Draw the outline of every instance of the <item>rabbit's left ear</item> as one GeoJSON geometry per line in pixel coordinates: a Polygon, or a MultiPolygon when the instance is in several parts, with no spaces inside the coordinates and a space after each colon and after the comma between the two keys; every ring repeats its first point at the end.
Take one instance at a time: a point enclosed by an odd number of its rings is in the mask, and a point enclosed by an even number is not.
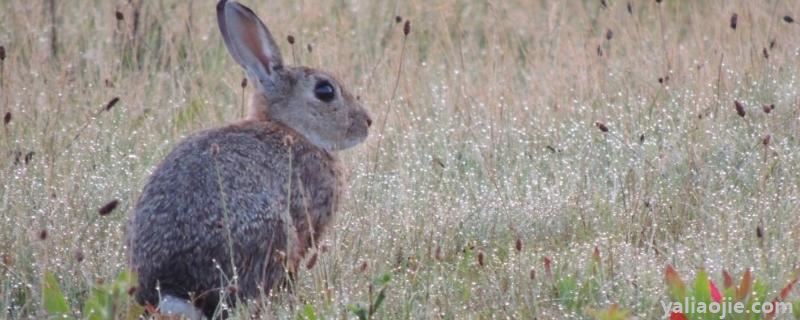
{"type": "Polygon", "coordinates": [[[268,81],[273,80],[272,75],[273,70],[280,69],[283,64],[280,51],[268,29],[252,10],[234,1],[220,0],[217,6],[217,12],[218,24],[228,51],[239,64],[245,69],[252,80],[268,81]]]}

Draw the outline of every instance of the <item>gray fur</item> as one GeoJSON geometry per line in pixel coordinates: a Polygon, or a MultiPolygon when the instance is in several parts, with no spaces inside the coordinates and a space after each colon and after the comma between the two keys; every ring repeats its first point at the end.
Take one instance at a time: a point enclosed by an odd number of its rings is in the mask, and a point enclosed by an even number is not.
{"type": "MultiPolygon", "coordinates": [[[[274,84],[255,93],[248,119],[225,127],[198,132],[180,142],[156,168],[143,190],[130,218],[127,242],[130,250],[130,264],[140,279],[135,298],[139,303],[157,305],[163,296],[189,300],[209,318],[213,316],[220,302],[236,303],[236,298],[253,299],[269,292],[289,274],[294,274],[302,257],[321,237],[338,209],[343,189],[343,168],[333,151],[353,146],[364,140],[371,121],[366,111],[326,72],[302,67],[281,67],[270,76],[274,84]],[[320,78],[335,84],[339,94],[334,101],[323,103],[309,93],[320,78]]],[[[237,12],[233,19],[246,19],[239,29],[246,30],[257,17],[239,4],[222,0],[217,8],[224,11],[233,5],[237,12]]],[[[278,53],[266,27],[260,24],[259,45],[278,53]]],[[[221,28],[227,43],[241,41],[221,28]]],[[[234,54],[241,56],[256,56],[244,47],[234,54]]],[[[280,62],[280,55],[272,54],[269,63],[280,62]]]]}

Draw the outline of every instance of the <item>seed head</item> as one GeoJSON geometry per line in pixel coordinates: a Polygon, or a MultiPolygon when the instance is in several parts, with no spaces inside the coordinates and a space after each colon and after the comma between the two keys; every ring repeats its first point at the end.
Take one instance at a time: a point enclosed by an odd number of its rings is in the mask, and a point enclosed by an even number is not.
{"type": "Polygon", "coordinates": [[[288,35],[287,38],[288,43],[291,45],[293,45],[295,43],[295,39],[293,35],[288,35]]]}
{"type": "Polygon", "coordinates": [[[477,256],[476,256],[479,266],[483,267],[484,265],[484,255],[483,251],[478,250],[480,251],[477,252],[477,256]]]}
{"type": "Polygon", "coordinates": [[[0,61],[4,61],[6,57],[6,53],[5,48],[4,46],[0,46],[0,61]]]}
{"type": "Polygon", "coordinates": [[[2,258],[2,262],[5,267],[10,267],[14,264],[14,260],[12,256],[9,254],[3,254],[2,258]]]}
{"type": "Polygon", "coordinates": [[[118,97],[114,97],[108,102],[104,108],[104,111],[109,111],[119,102],[120,98],[118,97]]]}
{"type": "Polygon", "coordinates": [[[770,144],[771,140],[771,135],[767,134],[762,140],[762,145],[764,145],[766,147],[770,144]]]}
{"type": "Polygon", "coordinates": [[[788,15],[787,15],[783,17],[784,22],[789,23],[793,23],[794,21],[793,17],[792,17],[788,15]]]}
{"type": "Polygon", "coordinates": [[[530,280],[535,280],[536,276],[535,268],[531,268],[529,272],[529,276],[530,280]]]}
{"type": "Polygon", "coordinates": [[[248,81],[246,77],[244,77],[241,82],[241,86],[242,88],[246,88],[248,83],[248,81]]]}
{"type": "Polygon", "coordinates": [[[633,12],[632,4],[629,2],[627,2],[627,9],[628,13],[632,15],[633,14],[632,10],[633,12]]]}
{"type": "Polygon", "coordinates": [[[100,208],[99,208],[98,212],[100,216],[105,216],[109,214],[114,210],[115,210],[119,203],[119,200],[115,199],[106,204],[100,208]]]}
{"type": "Polygon", "coordinates": [[[598,121],[599,122],[595,122],[595,126],[601,131],[605,133],[609,131],[609,129],[605,124],[598,121]]]}
{"type": "Polygon", "coordinates": [[[122,12],[120,11],[115,11],[115,14],[116,20],[120,21],[124,20],[124,16],[122,12]]]}
{"type": "Polygon", "coordinates": [[[733,13],[730,19],[730,27],[734,30],[736,30],[738,23],[738,15],[735,13],[733,13]]]}
{"type": "Polygon", "coordinates": [[[774,108],[774,104],[770,104],[772,105],[766,105],[762,106],[762,108],[763,112],[767,114],[771,113],[771,112],[774,108]]]}
{"type": "Polygon", "coordinates": [[[32,161],[33,157],[35,154],[35,152],[31,151],[24,156],[24,164],[27,165],[28,163],[32,161]]]}
{"type": "Polygon", "coordinates": [[[757,238],[762,239],[763,237],[763,230],[761,225],[759,224],[756,229],[756,232],[757,238]]]}
{"type": "Polygon", "coordinates": [[[83,261],[85,258],[84,253],[80,250],[76,250],[74,256],[75,260],[79,263],[83,261]]]}
{"type": "Polygon", "coordinates": [[[410,32],[410,21],[408,20],[406,20],[404,26],[403,25],[403,30],[404,36],[407,36],[410,32]]]}
{"type": "Polygon", "coordinates": [[[515,242],[515,249],[519,254],[522,250],[522,240],[519,238],[517,238],[515,242]]]}
{"type": "Polygon", "coordinates": [[[395,23],[399,24],[400,23],[402,22],[402,17],[398,15],[399,16],[395,16],[395,23]]]}
{"type": "Polygon", "coordinates": [[[4,124],[4,125],[8,125],[11,121],[12,120],[12,116],[11,112],[6,112],[6,113],[3,120],[4,124]]]}
{"type": "Polygon", "coordinates": [[[737,113],[740,117],[745,117],[746,113],[744,106],[738,101],[734,101],[735,108],[737,113]]]}
{"type": "Polygon", "coordinates": [[[46,229],[41,229],[38,235],[39,239],[43,241],[47,239],[48,235],[48,233],[46,229]]]}
{"type": "Polygon", "coordinates": [[[610,29],[608,29],[606,33],[606,38],[607,40],[611,40],[613,37],[613,31],[610,29]]]}
{"type": "Polygon", "coordinates": [[[551,266],[552,262],[550,258],[548,257],[544,257],[543,260],[545,271],[548,276],[553,274],[552,273],[551,266]]]}
{"type": "Polygon", "coordinates": [[[767,49],[768,48],[763,48],[762,53],[765,59],[769,59],[769,53],[767,49]]]}
{"type": "Polygon", "coordinates": [[[308,52],[311,53],[313,50],[313,48],[311,44],[308,44],[307,47],[308,52]]]}

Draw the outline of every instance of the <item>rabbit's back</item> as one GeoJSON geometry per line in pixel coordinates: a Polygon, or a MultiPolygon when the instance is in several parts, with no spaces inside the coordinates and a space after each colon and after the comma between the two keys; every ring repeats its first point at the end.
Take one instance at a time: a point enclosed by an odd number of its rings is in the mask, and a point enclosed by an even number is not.
{"type": "Polygon", "coordinates": [[[214,308],[220,300],[216,291],[233,282],[232,264],[236,266],[238,293],[245,297],[256,297],[261,290],[268,291],[283,277],[285,264],[297,262],[322,232],[337,208],[341,184],[341,174],[336,158],[275,123],[260,121],[252,121],[217,129],[203,131],[184,140],[167,156],[151,176],[134,210],[128,240],[131,252],[131,263],[139,276],[138,301],[156,305],[160,295],[156,290],[183,298],[197,297],[200,308],[214,308]],[[287,216],[287,205],[291,200],[291,207],[287,216]]]}

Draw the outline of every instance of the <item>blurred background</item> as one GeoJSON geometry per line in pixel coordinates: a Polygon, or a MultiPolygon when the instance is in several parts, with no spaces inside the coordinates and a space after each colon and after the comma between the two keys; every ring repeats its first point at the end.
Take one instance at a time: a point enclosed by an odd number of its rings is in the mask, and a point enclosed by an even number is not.
{"type": "MultiPolygon", "coordinates": [[[[349,169],[349,195],[322,248],[300,275],[292,293],[279,293],[262,301],[262,312],[278,318],[354,318],[361,309],[377,318],[462,318],[589,319],[616,303],[628,318],[652,319],[664,315],[659,302],[668,300],[663,278],[667,264],[690,276],[702,267],[721,283],[723,269],[737,277],[750,268],[771,298],[796,274],[800,241],[800,144],[800,24],[800,1],[658,1],[522,1],[276,1],[241,0],[263,19],[281,45],[285,62],[326,69],[338,75],[371,111],[375,124],[367,143],[341,153],[349,169]]],[[[36,318],[45,315],[43,274],[54,273],[72,310],[81,310],[91,286],[110,281],[126,267],[124,236],[127,217],[150,172],[179,140],[197,130],[225,125],[240,118],[253,87],[241,85],[244,73],[227,54],[217,28],[214,1],[0,0],[0,111],[4,117],[0,137],[0,318],[36,318]]],[[[256,311],[244,308],[239,317],[256,311]]]]}

